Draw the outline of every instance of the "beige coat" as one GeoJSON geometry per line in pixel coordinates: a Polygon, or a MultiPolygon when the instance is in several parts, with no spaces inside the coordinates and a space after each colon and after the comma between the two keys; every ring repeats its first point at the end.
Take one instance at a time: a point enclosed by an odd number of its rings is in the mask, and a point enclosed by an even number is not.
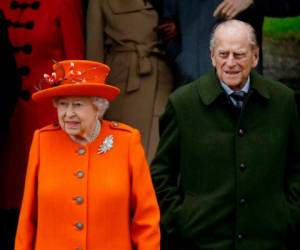
{"type": "Polygon", "coordinates": [[[139,129],[142,134],[142,139],[147,155],[148,160],[151,160],[156,149],[159,137],[158,134],[158,117],[163,111],[168,96],[172,89],[173,80],[170,70],[165,62],[163,54],[157,46],[158,42],[157,34],[154,30],[158,23],[158,15],[148,1],[140,0],[90,0],[87,15],[87,59],[103,61],[113,69],[109,77],[109,83],[119,87],[121,90],[121,95],[112,105],[106,117],[110,119],[125,122],[139,129]]]}

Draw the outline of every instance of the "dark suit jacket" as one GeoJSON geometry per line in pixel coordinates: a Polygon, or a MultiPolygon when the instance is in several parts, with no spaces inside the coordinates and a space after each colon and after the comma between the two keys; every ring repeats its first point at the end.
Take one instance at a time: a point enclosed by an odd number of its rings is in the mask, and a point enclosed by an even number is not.
{"type": "Polygon", "coordinates": [[[198,80],[179,89],[171,95],[165,112],[160,121],[161,140],[151,168],[153,180],[161,210],[161,220],[163,235],[163,242],[167,241],[167,249],[196,249],[227,250],[237,249],[252,250],[286,250],[285,239],[289,230],[299,221],[300,201],[300,128],[293,94],[291,90],[277,82],[267,80],[256,73],[251,73],[251,90],[247,96],[241,114],[232,107],[214,72],[210,72],[198,80]],[[170,247],[170,242],[175,244],[170,247]]]}

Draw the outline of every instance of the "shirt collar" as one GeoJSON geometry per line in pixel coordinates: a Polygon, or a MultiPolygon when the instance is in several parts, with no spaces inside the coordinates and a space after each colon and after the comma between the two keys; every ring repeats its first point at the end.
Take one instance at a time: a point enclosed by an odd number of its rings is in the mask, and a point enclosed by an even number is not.
{"type": "MultiPolygon", "coordinates": [[[[227,85],[222,81],[220,81],[222,87],[226,93],[226,94],[230,95],[235,91],[233,90],[227,85]]],[[[246,93],[248,93],[250,88],[250,77],[248,76],[247,80],[243,87],[240,91],[242,91],[246,93]]]]}

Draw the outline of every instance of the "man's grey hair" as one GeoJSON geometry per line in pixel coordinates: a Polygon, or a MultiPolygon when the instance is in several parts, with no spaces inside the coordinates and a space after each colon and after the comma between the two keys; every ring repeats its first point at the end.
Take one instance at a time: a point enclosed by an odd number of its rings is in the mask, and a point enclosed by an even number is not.
{"type": "MultiPolygon", "coordinates": [[[[98,97],[94,96],[90,97],[87,98],[90,98],[93,104],[97,110],[98,114],[98,119],[102,119],[105,113],[109,107],[109,101],[105,98],[98,97]]],[[[60,98],[64,98],[62,97],[54,97],[53,99],[53,103],[54,107],[57,107],[57,102],[58,102],[60,98]]]]}
{"type": "Polygon", "coordinates": [[[216,34],[218,30],[225,27],[234,26],[242,26],[246,29],[248,30],[250,46],[253,48],[257,48],[258,46],[258,44],[255,30],[254,29],[251,25],[245,22],[233,19],[234,20],[231,20],[225,21],[216,25],[211,34],[210,43],[210,48],[211,52],[213,50],[215,46],[216,34]]]}

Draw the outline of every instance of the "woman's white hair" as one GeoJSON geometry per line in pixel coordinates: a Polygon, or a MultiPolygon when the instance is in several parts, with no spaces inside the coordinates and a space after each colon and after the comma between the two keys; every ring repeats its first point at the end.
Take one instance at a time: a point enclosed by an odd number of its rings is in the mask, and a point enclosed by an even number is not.
{"type": "MultiPolygon", "coordinates": [[[[105,113],[109,107],[109,101],[105,98],[98,97],[94,96],[90,97],[87,98],[90,98],[94,106],[96,107],[98,115],[98,119],[102,119],[105,113]]],[[[53,99],[53,103],[54,107],[57,107],[57,103],[61,97],[54,97],[53,99]]]]}
{"type": "Polygon", "coordinates": [[[109,107],[109,102],[106,98],[96,97],[91,97],[92,101],[98,112],[98,119],[102,119],[105,113],[109,107]]]}

